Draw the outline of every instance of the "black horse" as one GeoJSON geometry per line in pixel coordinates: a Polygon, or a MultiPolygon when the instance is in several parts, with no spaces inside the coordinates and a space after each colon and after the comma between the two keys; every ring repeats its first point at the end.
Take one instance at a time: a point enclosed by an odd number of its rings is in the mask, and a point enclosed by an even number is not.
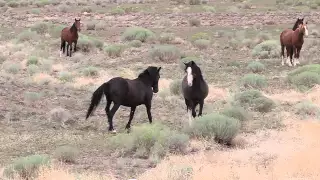
{"type": "Polygon", "coordinates": [[[191,125],[192,121],[191,116],[191,112],[194,119],[196,117],[196,113],[195,109],[198,104],[200,105],[198,117],[202,115],[202,112],[204,103],[204,99],[207,97],[209,89],[207,84],[203,78],[202,73],[200,69],[196,64],[194,61],[191,61],[187,63],[183,63],[185,64],[185,72],[188,74],[183,78],[182,83],[182,91],[185,101],[185,103],[187,107],[187,111],[189,115],[189,125],[191,125]]]}
{"type": "Polygon", "coordinates": [[[122,105],[127,107],[131,107],[130,116],[129,120],[126,126],[126,128],[129,132],[136,107],[142,104],[144,104],[146,107],[149,123],[152,123],[151,107],[151,103],[153,95],[153,92],[156,93],[158,92],[158,83],[160,76],[159,70],[160,72],[161,67],[158,68],[153,66],[150,66],[142,72],[135,80],[127,79],[120,77],[116,77],[103,84],[94,92],[92,97],[90,106],[87,113],[86,120],[98,105],[101,99],[103,94],[105,94],[107,103],[105,109],[108,119],[109,127],[109,131],[116,133],[115,129],[114,129],[112,120],[114,115],[118,109],[122,105]],[[110,111],[110,106],[113,101],[114,105],[110,111]]]}

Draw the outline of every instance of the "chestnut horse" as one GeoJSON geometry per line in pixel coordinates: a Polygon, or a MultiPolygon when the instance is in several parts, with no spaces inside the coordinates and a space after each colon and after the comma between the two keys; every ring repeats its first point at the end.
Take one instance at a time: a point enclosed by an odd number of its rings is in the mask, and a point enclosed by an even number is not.
{"type": "Polygon", "coordinates": [[[71,58],[72,44],[73,42],[74,44],[74,51],[78,50],[76,49],[78,37],[78,30],[79,32],[81,31],[80,26],[80,18],[78,21],[75,17],[75,21],[71,27],[65,27],[61,32],[61,42],[60,53],[60,57],[63,55],[61,54],[65,52],[65,48],[66,42],[68,43],[67,46],[67,56],[70,56],[71,58]],[[69,50],[69,46],[70,48],[70,53],[69,50]]]}
{"type": "Polygon", "coordinates": [[[300,55],[300,51],[302,47],[304,41],[303,38],[304,35],[308,35],[307,23],[304,24],[303,21],[304,18],[300,19],[298,18],[293,28],[284,30],[281,34],[280,37],[281,50],[282,62],[281,64],[284,65],[284,47],[286,47],[287,54],[287,58],[286,63],[290,66],[294,66],[301,63],[298,60],[298,59],[300,55]],[[295,57],[297,60],[296,62],[294,59],[295,57]],[[292,57],[294,54],[294,58],[292,57]],[[289,63],[289,59],[290,57],[290,61],[289,63]]]}

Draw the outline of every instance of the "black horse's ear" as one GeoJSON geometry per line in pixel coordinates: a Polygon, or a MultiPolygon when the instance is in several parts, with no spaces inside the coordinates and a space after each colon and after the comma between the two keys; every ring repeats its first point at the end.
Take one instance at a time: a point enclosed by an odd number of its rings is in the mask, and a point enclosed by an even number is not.
{"type": "Polygon", "coordinates": [[[191,64],[194,65],[196,63],[193,61],[191,61],[191,64]]]}
{"type": "Polygon", "coordinates": [[[161,68],[160,66],[158,69],[158,73],[161,69],[161,68]]]}
{"type": "Polygon", "coordinates": [[[186,67],[187,65],[187,63],[183,62],[186,67]]]}

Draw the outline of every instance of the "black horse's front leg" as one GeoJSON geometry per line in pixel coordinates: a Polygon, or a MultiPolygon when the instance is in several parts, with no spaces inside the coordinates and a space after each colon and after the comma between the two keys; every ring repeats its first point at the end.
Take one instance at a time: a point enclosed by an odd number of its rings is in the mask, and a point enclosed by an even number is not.
{"type": "Polygon", "coordinates": [[[151,102],[149,102],[145,104],[146,108],[149,121],[150,125],[152,123],[152,119],[151,110],[151,102]]]}
{"type": "Polygon", "coordinates": [[[199,106],[199,111],[198,116],[202,116],[202,112],[204,103],[204,100],[201,100],[199,104],[200,108],[199,106]]]}
{"type": "Polygon", "coordinates": [[[133,119],[136,108],[136,106],[132,107],[131,108],[129,120],[127,124],[125,130],[126,128],[129,134],[131,126],[132,119],[133,119]]]}

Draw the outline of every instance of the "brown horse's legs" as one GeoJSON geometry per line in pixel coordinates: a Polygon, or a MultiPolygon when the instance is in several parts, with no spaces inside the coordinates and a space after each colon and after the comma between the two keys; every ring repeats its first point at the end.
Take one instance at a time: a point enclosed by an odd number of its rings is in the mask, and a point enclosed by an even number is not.
{"type": "Polygon", "coordinates": [[[286,63],[290,66],[292,66],[291,62],[289,61],[291,61],[290,56],[292,58],[291,54],[292,48],[293,47],[287,46],[286,45],[287,56],[286,63]]]}
{"type": "Polygon", "coordinates": [[[297,47],[297,51],[296,54],[297,52],[296,57],[296,64],[300,64],[299,60],[300,56],[300,52],[302,47],[297,47]]]}
{"type": "Polygon", "coordinates": [[[71,58],[72,50],[72,43],[70,43],[69,49],[70,47],[69,51],[69,55],[71,58]]]}
{"type": "Polygon", "coordinates": [[[67,43],[67,53],[66,51],[68,57],[69,55],[69,43],[67,43]]]}
{"type": "Polygon", "coordinates": [[[291,47],[290,55],[290,59],[291,65],[290,66],[292,66],[292,65],[295,66],[294,56],[295,54],[295,47],[293,47],[295,46],[291,47]]]}
{"type": "Polygon", "coordinates": [[[281,64],[283,67],[284,63],[284,57],[285,59],[284,52],[284,45],[281,45],[281,58],[282,60],[281,64]]]}
{"type": "Polygon", "coordinates": [[[65,46],[66,42],[62,40],[61,41],[60,54],[60,56],[61,58],[63,53],[64,55],[65,51],[65,46]]]}

